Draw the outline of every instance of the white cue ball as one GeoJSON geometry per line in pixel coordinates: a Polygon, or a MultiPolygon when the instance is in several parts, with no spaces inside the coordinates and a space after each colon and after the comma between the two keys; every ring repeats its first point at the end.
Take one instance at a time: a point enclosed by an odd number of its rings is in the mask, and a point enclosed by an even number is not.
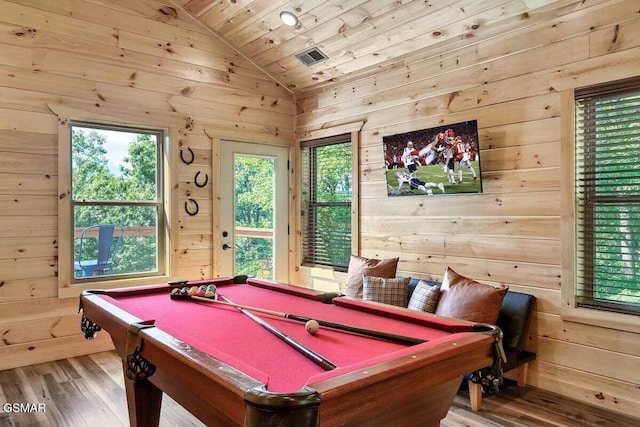
{"type": "Polygon", "coordinates": [[[306,322],[305,327],[306,331],[311,334],[314,335],[318,332],[320,326],[318,322],[317,321],[312,319],[306,322]]]}

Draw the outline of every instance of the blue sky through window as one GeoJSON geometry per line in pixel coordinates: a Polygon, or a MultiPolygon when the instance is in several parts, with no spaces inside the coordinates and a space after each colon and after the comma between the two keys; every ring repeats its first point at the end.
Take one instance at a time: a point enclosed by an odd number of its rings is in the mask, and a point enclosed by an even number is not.
{"type": "Polygon", "coordinates": [[[108,169],[116,176],[122,176],[120,166],[126,166],[123,161],[128,154],[129,145],[136,140],[138,133],[119,131],[107,130],[91,128],[75,127],[78,129],[88,133],[93,131],[105,137],[106,141],[105,148],[107,151],[108,169]]]}

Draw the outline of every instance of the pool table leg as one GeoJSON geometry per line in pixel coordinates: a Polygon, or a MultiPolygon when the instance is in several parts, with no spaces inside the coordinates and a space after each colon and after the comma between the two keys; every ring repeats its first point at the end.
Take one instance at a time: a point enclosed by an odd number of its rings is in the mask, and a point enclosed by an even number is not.
{"type": "Polygon", "coordinates": [[[129,415],[130,426],[135,427],[157,427],[159,423],[160,414],[162,399],[162,391],[148,380],[141,380],[135,381],[130,379],[125,376],[125,385],[129,415]]]}

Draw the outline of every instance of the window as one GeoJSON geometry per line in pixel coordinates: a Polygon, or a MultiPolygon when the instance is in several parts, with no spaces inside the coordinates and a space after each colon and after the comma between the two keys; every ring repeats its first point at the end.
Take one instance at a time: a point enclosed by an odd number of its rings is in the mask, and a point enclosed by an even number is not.
{"type": "Polygon", "coordinates": [[[110,127],[72,122],[70,131],[71,145],[71,180],[70,215],[72,219],[70,250],[72,254],[69,268],[73,271],[69,281],[76,283],[99,279],[99,280],[164,274],[164,255],[163,170],[162,165],[164,136],[163,131],[120,127],[110,127]]]}
{"type": "Polygon", "coordinates": [[[640,314],[640,78],[575,90],[575,158],[576,272],[575,303],[577,307],[598,309],[628,314],[640,314]]]}
{"type": "Polygon", "coordinates": [[[346,271],[352,251],[352,188],[353,184],[352,169],[352,144],[350,134],[301,142],[302,165],[301,169],[302,183],[302,264],[308,266],[319,265],[332,267],[338,270],[346,271]]]}

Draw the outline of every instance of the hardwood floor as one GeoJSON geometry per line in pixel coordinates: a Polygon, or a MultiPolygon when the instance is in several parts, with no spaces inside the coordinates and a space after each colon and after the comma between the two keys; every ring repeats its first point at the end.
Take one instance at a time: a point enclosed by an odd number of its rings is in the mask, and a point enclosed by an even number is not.
{"type": "MultiPolygon", "coordinates": [[[[33,403],[34,412],[6,412],[0,405],[0,427],[21,427],[32,426],[107,427],[128,426],[128,419],[120,359],[112,351],[4,371],[0,371],[0,403],[33,403]],[[42,403],[45,411],[38,411],[37,403],[42,403]]],[[[531,426],[535,427],[560,426],[610,426],[620,427],[640,425],[640,419],[633,419],[608,412],[532,388],[507,385],[498,395],[484,398],[482,411],[474,413],[470,410],[468,396],[465,391],[460,391],[447,417],[442,423],[442,427],[460,427],[531,426]]],[[[204,425],[166,395],[162,404],[161,426],[172,427],[187,427],[204,425]]]]}

